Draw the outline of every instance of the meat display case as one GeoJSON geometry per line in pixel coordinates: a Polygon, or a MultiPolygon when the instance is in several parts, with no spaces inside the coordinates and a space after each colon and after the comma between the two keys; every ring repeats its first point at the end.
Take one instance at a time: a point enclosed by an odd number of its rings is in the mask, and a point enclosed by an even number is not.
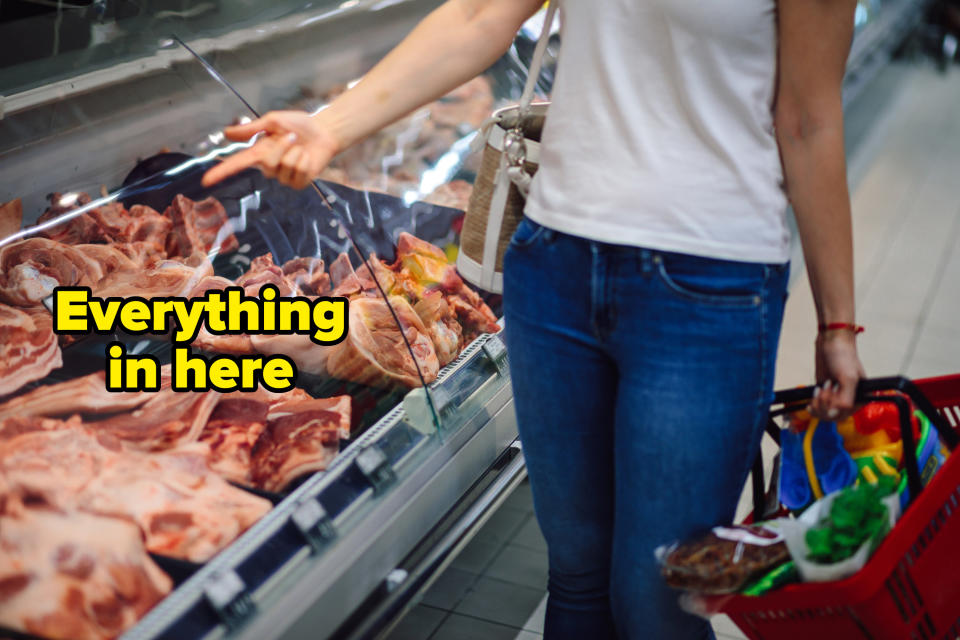
{"type": "MultiPolygon", "coordinates": [[[[203,12],[156,24],[147,2],[121,20],[118,4],[96,17],[94,44],[78,56],[69,50],[51,57],[27,60],[0,70],[3,118],[0,128],[0,201],[20,200],[23,237],[0,239],[8,247],[38,235],[34,223],[45,222],[42,234],[69,243],[105,242],[101,237],[66,240],[92,216],[99,222],[118,204],[130,219],[137,204],[164,213],[215,198],[222,206],[236,242],[218,232],[215,244],[203,247],[217,277],[239,282],[256,258],[269,251],[278,266],[297,256],[322,258],[331,268],[337,254],[347,254],[356,274],[382,274],[371,252],[391,264],[403,231],[451,251],[472,175],[468,143],[494,106],[518,97],[536,33],[522,33],[509,53],[480,80],[406,119],[335,163],[316,192],[286,190],[252,170],[209,190],[199,187],[199,176],[219,157],[241,145],[223,145],[222,126],[258,111],[286,107],[315,110],[361,74],[439,2],[273,3],[266,14],[259,3],[220,1],[203,12]]],[[[276,637],[373,637],[389,627],[525,475],[517,440],[505,347],[499,333],[468,328],[454,360],[436,372],[417,370],[430,382],[426,390],[415,383],[382,388],[365,378],[353,381],[301,371],[298,387],[315,397],[352,396],[353,430],[329,465],[277,491],[252,490],[272,503],[270,511],[207,562],[198,564],[154,553],[152,557],[173,580],[174,589],[122,636],[127,638],[276,637]]],[[[116,333],[62,344],[63,365],[0,401],[6,406],[21,397],[50,397],[52,386],[103,370],[105,343],[118,340],[132,353],[170,360],[170,341],[116,333]]],[[[548,64],[541,92],[548,92],[551,74],[548,64]]],[[[411,350],[408,361],[423,364],[411,350]]]]}
{"type": "MultiPolygon", "coordinates": [[[[317,109],[364,72],[440,1],[417,0],[277,1],[268,6],[246,0],[220,0],[202,3],[150,2],[76,3],[91,34],[84,48],[6,64],[0,73],[0,202],[22,197],[25,224],[34,224],[53,193],[97,192],[105,184],[106,198],[130,204],[145,201],[161,212],[177,193],[198,200],[212,194],[222,201],[239,239],[237,251],[211,256],[217,273],[235,280],[260,253],[271,252],[278,265],[301,254],[331,260],[342,251],[361,269],[351,236],[365,259],[371,251],[390,262],[400,233],[407,231],[450,252],[473,169],[469,146],[479,124],[494,108],[518,97],[539,25],[532,19],[507,55],[476,83],[417,113],[337,160],[325,177],[321,193],[287,191],[252,171],[212,191],[198,188],[198,176],[224,149],[222,127],[237,118],[276,108],[317,109]]],[[[316,396],[352,395],[355,428],[331,463],[282,492],[266,495],[274,503],[268,513],[204,565],[163,561],[176,588],[124,634],[123,638],[371,638],[383,635],[442,570],[525,475],[513,410],[506,350],[500,333],[484,332],[469,342],[426,388],[381,390],[303,375],[300,386],[316,396]]],[[[889,48],[889,33],[922,4],[913,0],[862,2],[849,87],[889,48]]],[[[53,383],[102,369],[104,341],[90,340],[64,348],[64,367],[40,382],[53,383]]],[[[119,336],[134,351],[169,358],[169,343],[119,336]]],[[[553,67],[546,64],[540,94],[549,93],[553,67]]]]}

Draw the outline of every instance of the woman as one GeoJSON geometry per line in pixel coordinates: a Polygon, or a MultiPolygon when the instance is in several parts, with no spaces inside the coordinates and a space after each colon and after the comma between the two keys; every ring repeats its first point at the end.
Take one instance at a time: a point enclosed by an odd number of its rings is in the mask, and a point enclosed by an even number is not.
{"type": "MultiPolygon", "coordinates": [[[[758,442],[772,393],[774,363],[787,285],[789,235],[785,214],[789,186],[820,323],[844,327],[821,331],[816,344],[817,379],[823,385],[810,410],[824,418],[848,415],[862,371],[855,346],[851,224],[844,160],[841,85],[852,35],[855,0],[730,0],[704,3],[691,0],[564,0],[561,58],[541,150],[541,162],[522,221],[505,258],[505,317],[517,412],[539,522],[548,544],[550,569],[546,638],[710,638],[709,624],[682,612],[658,575],[653,553],[657,546],[731,519],[758,442]]],[[[232,140],[245,140],[262,130],[267,136],[208,172],[208,185],[251,165],[295,188],[307,186],[339,151],[482,72],[507,50],[521,24],[541,6],[541,0],[450,0],[431,14],[354,88],[316,115],[281,111],[226,131],[232,140]]]]}

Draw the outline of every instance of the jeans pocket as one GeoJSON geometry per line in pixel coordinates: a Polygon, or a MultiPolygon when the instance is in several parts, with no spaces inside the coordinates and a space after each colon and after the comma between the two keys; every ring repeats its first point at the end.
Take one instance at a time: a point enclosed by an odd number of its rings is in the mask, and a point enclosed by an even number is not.
{"type": "Polygon", "coordinates": [[[659,277],[669,290],[677,296],[690,301],[714,306],[743,307],[759,306],[762,302],[770,267],[764,264],[739,262],[679,254],[661,254],[654,256],[659,277]]]}
{"type": "Polygon", "coordinates": [[[523,217],[510,240],[510,246],[516,248],[524,248],[532,245],[542,236],[546,228],[534,221],[526,217],[523,217]]]}

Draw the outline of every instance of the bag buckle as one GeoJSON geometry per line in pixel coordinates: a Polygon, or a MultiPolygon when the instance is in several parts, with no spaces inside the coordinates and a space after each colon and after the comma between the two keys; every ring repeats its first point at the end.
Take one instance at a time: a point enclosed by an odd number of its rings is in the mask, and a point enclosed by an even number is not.
{"type": "Polygon", "coordinates": [[[519,127],[517,127],[506,131],[504,139],[504,152],[509,166],[514,167],[521,167],[525,164],[527,151],[525,137],[519,127]]]}

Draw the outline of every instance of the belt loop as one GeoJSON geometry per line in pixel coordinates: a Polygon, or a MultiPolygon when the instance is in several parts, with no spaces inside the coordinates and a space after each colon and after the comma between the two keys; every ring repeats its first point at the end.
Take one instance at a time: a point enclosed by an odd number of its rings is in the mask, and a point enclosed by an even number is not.
{"type": "Polygon", "coordinates": [[[644,276],[648,276],[652,273],[653,267],[652,252],[648,249],[641,249],[640,255],[641,261],[641,271],[644,276]]]}

